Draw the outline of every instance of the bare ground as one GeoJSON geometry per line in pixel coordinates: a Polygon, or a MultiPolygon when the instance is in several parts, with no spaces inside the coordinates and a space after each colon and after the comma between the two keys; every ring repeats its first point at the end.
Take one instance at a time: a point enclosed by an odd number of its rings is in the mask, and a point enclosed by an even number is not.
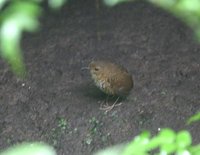
{"type": "Polygon", "coordinates": [[[192,31],[175,18],[167,13],[144,2],[130,3],[120,5],[113,8],[107,8],[92,1],[79,0],[71,2],[65,7],[57,13],[47,11],[45,16],[41,19],[42,28],[38,33],[25,36],[22,44],[28,73],[28,77],[24,80],[20,79],[13,75],[4,61],[0,60],[0,147],[1,149],[21,141],[43,141],[55,146],[59,155],[87,155],[101,148],[127,141],[131,139],[142,131],[148,129],[155,135],[159,128],[169,127],[178,131],[184,129],[188,129],[191,133],[193,137],[194,143],[200,142],[200,124],[196,123],[189,126],[185,125],[187,118],[200,110],[200,47],[193,37],[192,31]],[[93,59],[111,59],[123,65],[130,71],[134,78],[135,86],[128,98],[122,101],[122,105],[107,113],[98,109],[100,105],[105,100],[105,96],[93,86],[89,73],[86,71],[81,71],[81,67],[85,67],[93,59]]]}

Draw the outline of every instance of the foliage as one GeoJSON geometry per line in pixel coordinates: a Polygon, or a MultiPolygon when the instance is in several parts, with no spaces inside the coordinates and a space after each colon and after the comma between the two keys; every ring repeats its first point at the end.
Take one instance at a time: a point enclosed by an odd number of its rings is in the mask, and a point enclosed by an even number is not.
{"type": "MultiPolygon", "coordinates": [[[[184,130],[177,133],[170,129],[166,128],[166,129],[161,130],[158,135],[151,138],[150,133],[146,131],[135,137],[134,140],[127,144],[123,144],[115,146],[99,152],[98,152],[93,155],[148,155],[152,154],[152,150],[153,151],[155,155],[167,155],[171,154],[180,155],[199,155],[200,153],[200,144],[195,146],[192,145],[192,141],[191,136],[189,132],[184,130]]],[[[35,142],[33,143],[24,143],[15,145],[0,153],[0,155],[39,155],[37,154],[44,155],[56,155],[56,153],[54,149],[46,144],[39,142],[35,142]]]]}
{"type": "MultiPolygon", "coordinates": [[[[31,32],[35,32],[39,27],[39,20],[38,20],[42,13],[42,8],[40,5],[44,0],[15,0],[11,1],[5,0],[0,0],[0,53],[3,58],[10,64],[13,71],[18,75],[23,76],[25,73],[25,67],[23,62],[23,58],[20,45],[21,38],[24,31],[31,32]]],[[[128,144],[122,144],[97,153],[94,155],[148,155],[153,151],[158,155],[176,154],[177,155],[200,155],[200,144],[195,146],[192,145],[192,141],[190,133],[187,131],[181,131],[177,133],[170,129],[162,129],[157,136],[151,138],[150,133],[146,131],[139,135],[135,137],[133,141],[128,144]]],[[[200,0],[147,0],[147,1],[164,9],[170,12],[185,22],[189,26],[193,29],[198,38],[200,39],[200,0]]],[[[54,155],[56,154],[53,148],[43,143],[36,142],[34,143],[26,143],[18,144],[0,153],[0,155],[33,155],[37,154],[48,155],[54,155]]],[[[66,0],[48,0],[49,6],[53,9],[59,9],[63,5],[66,0]]],[[[105,4],[109,6],[113,6],[119,3],[132,0],[104,0],[105,4]]],[[[189,119],[187,123],[189,124],[194,122],[200,120],[200,113],[198,113],[189,119]]],[[[63,129],[67,129],[67,123],[63,118],[59,122],[59,127],[63,129]]],[[[98,124],[97,120],[92,120],[95,125],[92,130],[95,134],[96,130],[96,124],[98,124]]]]}
{"type": "MultiPolygon", "coordinates": [[[[149,155],[153,153],[155,155],[172,155],[170,154],[179,155],[199,155],[200,153],[200,144],[196,145],[192,145],[192,140],[191,136],[189,132],[185,130],[177,132],[177,133],[171,129],[167,128],[165,128],[160,131],[157,135],[151,138],[150,132],[146,131],[145,131],[139,135],[134,138],[130,143],[126,144],[121,144],[104,150],[100,150],[100,151],[94,154],[95,155],[149,155]]],[[[193,122],[200,121],[200,112],[198,112],[198,113],[188,119],[187,123],[191,123],[193,122]]]]}
{"type": "Polygon", "coordinates": [[[199,155],[200,153],[200,145],[194,146],[192,146],[192,141],[190,133],[187,131],[181,131],[177,133],[170,129],[166,128],[166,129],[161,130],[158,135],[153,137],[153,138],[150,137],[150,133],[146,131],[139,135],[135,137],[133,141],[126,145],[120,145],[120,147],[112,148],[110,148],[106,150],[101,151],[95,154],[96,155],[147,155],[152,154],[153,151],[155,155],[167,155],[171,154],[182,155],[199,155]]]}
{"type": "MultiPolygon", "coordinates": [[[[200,144],[196,145],[192,145],[192,140],[191,136],[189,132],[185,130],[177,132],[177,133],[171,129],[167,128],[165,128],[160,131],[156,136],[152,137],[151,136],[149,131],[145,131],[139,135],[134,138],[130,143],[117,145],[104,150],[100,150],[100,151],[94,154],[95,155],[149,155],[153,153],[155,155],[168,155],[172,154],[177,155],[199,155],[200,153],[200,144]]],[[[40,142],[36,142],[32,143],[24,143],[15,145],[11,147],[4,151],[0,152],[0,155],[52,155],[56,155],[56,153],[54,149],[48,145],[44,143],[40,142]]],[[[67,122],[64,118],[60,118],[58,122],[58,126],[65,130],[67,126],[67,122]]],[[[197,113],[188,120],[189,123],[200,120],[200,112],[197,113]]],[[[97,118],[92,118],[89,122],[95,125],[93,129],[92,127],[92,132],[96,132],[96,127],[99,123],[99,121],[95,119],[97,118]]]]}
{"type": "MultiPolygon", "coordinates": [[[[22,37],[22,33],[25,31],[30,32],[35,32],[39,27],[39,16],[40,16],[42,12],[42,7],[41,9],[40,3],[44,1],[40,0],[16,0],[14,1],[0,0],[0,53],[3,58],[9,63],[12,69],[16,74],[20,76],[24,76],[25,74],[25,67],[21,50],[20,43],[22,37]]],[[[53,9],[57,9],[61,7],[64,3],[67,0],[48,0],[48,2],[49,6],[53,9]]]]}
{"type": "Polygon", "coordinates": [[[36,4],[32,2],[29,1],[25,2],[16,1],[12,3],[1,13],[1,27],[0,31],[1,49],[1,54],[3,58],[7,60],[14,72],[21,75],[24,75],[25,69],[25,67],[23,63],[23,58],[21,52],[20,43],[22,32],[25,31],[31,32],[35,31],[38,27],[39,23],[37,19],[37,18],[40,13],[40,7],[36,4]]]}
{"type": "MultiPolygon", "coordinates": [[[[162,8],[171,13],[175,16],[184,21],[188,26],[192,28],[200,42],[200,1],[198,0],[145,0],[157,6],[162,8]]],[[[136,0],[104,0],[104,3],[109,6],[113,6],[123,2],[134,1],[136,0]]]]}
{"type": "Polygon", "coordinates": [[[147,0],[150,2],[170,12],[174,15],[179,18],[183,21],[190,27],[192,28],[200,42],[200,1],[198,0],[147,0]]]}
{"type": "MultiPolygon", "coordinates": [[[[39,18],[42,12],[42,8],[40,4],[45,0],[15,0],[11,1],[5,0],[0,0],[0,54],[10,65],[12,69],[16,74],[21,76],[25,75],[25,67],[21,50],[20,43],[22,36],[23,31],[31,32],[35,32],[39,27],[39,22],[38,18],[39,18]]],[[[200,40],[200,0],[145,0],[151,3],[162,8],[171,13],[185,22],[188,26],[192,28],[196,35],[199,40],[200,40]]],[[[67,0],[48,0],[48,3],[51,8],[55,10],[59,9],[67,0]]],[[[136,0],[103,0],[107,6],[113,6],[120,3],[125,2],[134,1],[136,0]]]]}
{"type": "Polygon", "coordinates": [[[187,124],[190,124],[195,122],[200,121],[200,112],[198,112],[198,113],[192,116],[188,119],[187,124]]]}
{"type": "Polygon", "coordinates": [[[0,152],[0,155],[56,155],[56,153],[54,149],[48,145],[40,142],[35,142],[31,143],[27,143],[17,144],[12,147],[11,147],[6,150],[2,152],[0,152]]]}

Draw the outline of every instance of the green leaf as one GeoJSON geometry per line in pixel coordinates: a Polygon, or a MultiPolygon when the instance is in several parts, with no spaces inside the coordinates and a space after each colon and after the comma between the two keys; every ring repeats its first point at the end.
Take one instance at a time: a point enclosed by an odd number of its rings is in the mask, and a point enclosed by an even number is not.
{"type": "MultiPolygon", "coordinates": [[[[129,0],[104,0],[104,2],[106,5],[111,7],[117,5],[117,4],[122,2],[131,1],[129,0]]],[[[132,0],[133,1],[135,0],[132,0]]]]}
{"type": "Polygon", "coordinates": [[[104,150],[101,150],[94,154],[95,155],[122,155],[122,151],[123,151],[126,145],[125,144],[121,144],[119,145],[115,145],[117,146],[110,147],[104,150]]]}
{"type": "Polygon", "coordinates": [[[189,152],[190,151],[192,155],[200,155],[200,143],[199,145],[193,146],[189,148],[189,152]]]}
{"type": "Polygon", "coordinates": [[[19,39],[20,41],[21,35],[21,34],[19,30],[15,25],[15,23],[13,20],[9,20],[5,22],[0,30],[1,50],[1,54],[4,59],[6,59],[11,66],[12,70],[18,75],[20,76],[24,76],[25,72],[25,67],[23,63],[23,58],[21,53],[19,39]]]}
{"type": "Polygon", "coordinates": [[[14,1],[1,15],[2,21],[0,29],[0,39],[1,47],[0,45],[1,53],[2,57],[10,64],[13,71],[19,76],[24,76],[25,74],[25,66],[23,62],[23,58],[20,46],[20,42],[22,35],[23,31],[33,32],[37,29],[39,25],[38,16],[40,14],[41,10],[39,6],[37,6],[37,3],[35,3],[28,1],[14,1]]]}
{"type": "Polygon", "coordinates": [[[198,112],[198,113],[194,115],[188,119],[187,124],[190,124],[197,121],[200,121],[200,112],[198,112]]]}
{"type": "Polygon", "coordinates": [[[160,141],[160,152],[165,154],[169,154],[173,152],[174,152],[174,151],[176,148],[175,144],[174,146],[176,135],[176,134],[173,130],[169,129],[162,129],[159,134],[158,137],[160,141]]]}
{"type": "Polygon", "coordinates": [[[178,148],[176,149],[184,149],[191,145],[192,141],[192,139],[190,133],[187,131],[180,131],[177,135],[176,140],[176,144],[178,148]]]}
{"type": "Polygon", "coordinates": [[[150,2],[154,4],[155,5],[157,5],[164,8],[169,8],[173,7],[176,3],[176,1],[174,0],[147,0],[150,2]]]}
{"type": "Polygon", "coordinates": [[[159,134],[151,139],[147,146],[148,150],[152,150],[158,148],[156,147],[161,147],[161,150],[166,152],[170,152],[174,150],[174,148],[175,136],[176,136],[175,132],[170,129],[162,129],[159,134]]]}
{"type": "Polygon", "coordinates": [[[198,0],[180,0],[182,1],[178,1],[176,5],[176,9],[177,11],[181,11],[185,12],[185,11],[189,13],[195,13],[199,14],[200,13],[199,8],[200,10],[200,1],[198,0]]]}
{"type": "Polygon", "coordinates": [[[146,146],[148,145],[150,138],[150,133],[148,131],[144,131],[143,133],[136,137],[135,138],[132,142],[130,142],[124,150],[124,151],[122,155],[133,155],[137,153],[137,155],[146,155],[147,149],[146,151],[147,147],[146,146]]]}
{"type": "Polygon", "coordinates": [[[9,0],[0,0],[0,11],[5,4],[6,2],[7,1],[9,0]]]}
{"type": "Polygon", "coordinates": [[[33,17],[37,17],[41,14],[41,10],[40,6],[36,3],[31,1],[13,1],[1,14],[2,17],[3,15],[5,20],[6,19],[10,17],[11,16],[13,16],[13,14],[17,13],[26,15],[30,17],[30,16],[33,17]]]}
{"type": "Polygon", "coordinates": [[[176,145],[174,143],[171,143],[167,144],[162,144],[160,147],[160,152],[162,152],[162,154],[170,154],[174,152],[175,152],[176,148],[176,145]]]}
{"type": "Polygon", "coordinates": [[[4,151],[0,153],[0,155],[56,155],[56,154],[55,150],[51,147],[43,143],[37,142],[33,142],[35,143],[26,143],[18,144],[12,147],[11,147],[4,151]]]}
{"type": "Polygon", "coordinates": [[[156,136],[152,138],[149,142],[147,146],[147,150],[152,150],[158,147],[159,147],[161,142],[159,137],[156,136]]]}
{"type": "Polygon", "coordinates": [[[176,155],[194,155],[190,153],[187,149],[182,149],[184,150],[178,150],[176,153],[176,155]]]}
{"type": "Polygon", "coordinates": [[[49,6],[53,9],[58,9],[64,5],[64,3],[68,0],[48,0],[48,2],[49,6]]]}
{"type": "Polygon", "coordinates": [[[160,140],[160,143],[165,144],[169,144],[174,142],[176,137],[176,134],[173,130],[169,129],[165,128],[167,129],[162,129],[159,134],[158,136],[160,140]]]}

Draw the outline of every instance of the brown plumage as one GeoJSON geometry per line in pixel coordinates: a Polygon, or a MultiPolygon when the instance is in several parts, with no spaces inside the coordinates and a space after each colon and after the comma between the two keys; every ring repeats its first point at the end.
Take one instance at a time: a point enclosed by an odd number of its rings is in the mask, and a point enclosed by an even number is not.
{"type": "Polygon", "coordinates": [[[125,68],[120,65],[116,64],[112,62],[106,61],[92,61],[89,65],[90,72],[96,86],[105,93],[109,95],[125,96],[128,95],[128,94],[133,87],[133,81],[132,77],[125,68]]]}

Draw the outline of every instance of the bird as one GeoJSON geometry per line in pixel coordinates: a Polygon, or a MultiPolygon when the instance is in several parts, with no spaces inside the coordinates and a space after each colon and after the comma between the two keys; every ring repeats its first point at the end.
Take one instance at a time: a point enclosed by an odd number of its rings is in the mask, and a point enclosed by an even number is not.
{"type": "Polygon", "coordinates": [[[90,62],[89,67],[90,73],[95,85],[103,92],[109,96],[115,96],[119,97],[117,99],[112,106],[104,105],[104,107],[99,108],[103,110],[110,111],[114,106],[118,105],[115,103],[117,103],[120,97],[126,97],[129,93],[133,87],[133,80],[132,75],[128,72],[126,68],[121,65],[110,61],[102,60],[94,60],[90,62]]]}

